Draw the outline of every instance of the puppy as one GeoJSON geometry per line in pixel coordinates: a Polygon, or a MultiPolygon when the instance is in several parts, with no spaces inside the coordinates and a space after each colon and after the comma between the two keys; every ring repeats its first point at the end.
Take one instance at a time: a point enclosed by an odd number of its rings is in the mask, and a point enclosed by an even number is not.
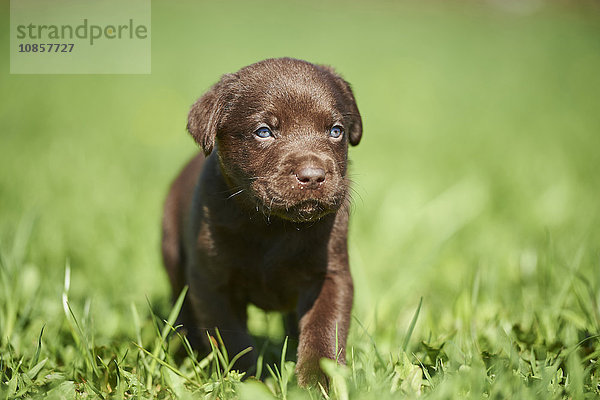
{"type": "MultiPolygon", "coordinates": [[[[287,320],[297,324],[288,331],[299,333],[296,371],[299,384],[304,386],[327,381],[319,368],[319,359],[325,357],[345,364],[345,349],[353,297],[353,285],[348,263],[347,238],[349,212],[348,145],[358,145],[362,134],[362,121],[350,86],[330,68],[290,58],[265,60],[225,75],[191,107],[187,129],[204,151],[188,163],[173,183],[164,208],[162,252],[174,295],[178,295],[186,284],[189,288],[180,319],[193,346],[201,351],[210,349],[206,332],[213,334],[218,329],[231,356],[253,345],[246,326],[246,311],[249,302],[265,310],[288,312],[287,320]]],[[[235,367],[246,370],[254,364],[256,355],[250,354],[239,359],[235,367]]]]}

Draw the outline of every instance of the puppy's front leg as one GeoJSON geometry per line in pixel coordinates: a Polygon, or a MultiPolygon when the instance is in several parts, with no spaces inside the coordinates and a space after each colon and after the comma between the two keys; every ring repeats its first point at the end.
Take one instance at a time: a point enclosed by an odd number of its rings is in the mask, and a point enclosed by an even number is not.
{"type": "Polygon", "coordinates": [[[300,334],[298,350],[298,360],[296,370],[300,386],[314,385],[318,382],[326,386],[327,380],[319,366],[319,359],[326,357],[345,365],[345,349],[350,319],[353,295],[353,282],[347,268],[327,273],[321,285],[313,287],[311,293],[306,293],[300,300],[299,307],[300,323],[299,321],[300,334]]]}
{"type": "MultiPolygon", "coordinates": [[[[215,337],[217,328],[225,345],[230,360],[240,352],[252,346],[252,342],[246,326],[246,306],[232,299],[228,292],[214,287],[210,282],[196,280],[190,283],[190,300],[193,310],[197,333],[201,338],[203,346],[207,352],[211,349],[206,332],[215,337]]],[[[235,364],[233,368],[248,372],[255,365],[255,357],[253,353],[242,356],[235,364]]]]}

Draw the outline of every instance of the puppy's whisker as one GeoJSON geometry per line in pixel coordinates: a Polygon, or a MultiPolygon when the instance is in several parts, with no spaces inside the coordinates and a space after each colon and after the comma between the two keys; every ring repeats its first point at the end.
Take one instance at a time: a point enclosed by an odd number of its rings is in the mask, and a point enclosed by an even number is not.
{"type": "Polygon", "coordinates": [[[270,219],[272,211],[272,207],[274,200],[274,198],[272,197],[269,205],[268,208],[267,222],[270,223],[270,219]]]}
{"type": "Polygon", "coordinates": [[[236,191],[240,189],[245,189],[245,187],[240,185],[239,185],[232,187],[225,190],[219,191],[215,193],[222,194],[229,194],[233,191],[236,191]]]}
{"type": "Polygon", "coordinates": [[[234,193],[227,197],[227,201],[228,200],[236,196],[237,195],[241,194],[245,189],[243,188],[238,191],[234,193]]]}
{"type": "Polygon", "coordinates": [[[253,181],[259,179],[268,179],[272,177],[269,176],[255,176],[251,177],[247,177],[248,181],[253,181]]]}
{"type": "Polygon", "coordinates": [[[353,204],[355,201],[354,195],[358,196],[359,201],[360,199],[361,204],[364,204],[364,199],[363,199],[361,194],[360,193],[357,189],[353,187],[355,185],[351,185],[350,188],[351,192],[348,193],[349,199],[353,204]]]}

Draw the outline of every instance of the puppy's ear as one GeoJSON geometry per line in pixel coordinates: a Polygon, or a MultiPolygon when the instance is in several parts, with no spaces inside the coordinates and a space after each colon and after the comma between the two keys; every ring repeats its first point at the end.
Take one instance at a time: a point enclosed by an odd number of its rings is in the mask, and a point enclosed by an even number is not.
{"type": "Polygon", "coordinates": [[[223,76],[219,82],[214,85],[200,98],[194,103],[188,115],[187,129],[194,139],[202,148],[207,157],[213,150],[218,129],[225,117],[229,102],[232,96],[232,85],[236,78],[234,74],[228,74],[223,76]]]}
{"type": "Polygon", "coordinates": [[[329,74],[333,79],[336,85],[341,91],[344,97],[344,101],[349,111],[349,115],[351,124],[348,130],[350,144],[354,146],[358,145],[362,136],[362,119],[358,109],[354,95],[351,88],[350,84],[339,75],[336,72],[332,67],[324,65],[318,65],[319,68],[329,74]]]}

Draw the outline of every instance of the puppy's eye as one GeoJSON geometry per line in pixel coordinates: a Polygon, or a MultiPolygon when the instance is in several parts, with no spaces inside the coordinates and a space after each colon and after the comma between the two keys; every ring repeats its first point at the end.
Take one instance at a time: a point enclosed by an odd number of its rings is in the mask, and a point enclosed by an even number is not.
{"type": "Polygon", "coordinates": [[[271,137],[273,137],[273,134],[269,128],[265,127],[261,127],[254,132],[254,134],[260,138],[265,139],[271,137]]]}
{"type": "Polygon", "coordinates": [[[342,127],[338,125],[335,125],[330,129],[329,136],[335,139],[336,139],[342,136],[344,132],[342,127]]]}

